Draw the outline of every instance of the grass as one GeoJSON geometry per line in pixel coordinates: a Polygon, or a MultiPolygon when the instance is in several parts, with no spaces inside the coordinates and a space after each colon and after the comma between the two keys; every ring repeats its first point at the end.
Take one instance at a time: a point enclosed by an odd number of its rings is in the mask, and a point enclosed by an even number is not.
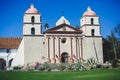
{"type": "Polygon", "coordinates": [[[103,70],[99,70],[83,71],[72,71],[56,72],[3,72],[5,71],[1,72],[0,73],[0,80],[120,80],[120,69],[101,69],[103,70]]]}

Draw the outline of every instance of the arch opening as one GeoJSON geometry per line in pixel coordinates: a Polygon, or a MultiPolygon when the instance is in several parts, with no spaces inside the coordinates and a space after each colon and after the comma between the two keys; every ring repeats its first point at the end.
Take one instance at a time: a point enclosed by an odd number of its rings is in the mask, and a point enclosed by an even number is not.
{"type": "Polygon", "coordinates": [[[13,60],[13,58],[9,60],[9,66],[10,68],[13,60]]]}
{"type": "Polygon", "coordinates": [[[94,23],[94,19],[92,17],[91,19],[91,23],[93,26],[94,23]]]}
{"type": "Polygon", "coordinates": [[[0,59],[0,70],[4,70],[6,66],[6,61],[4,59],[0,59]]]}
{"type": "Polygon", "coordinates": [[[31,28],[31,35],[35,35],[35,28],[31,28]]]}
{"type": "Polygon", "coordinates": [[[33,15],[31,18],[31,22],[33,25],[35,21],[35,17],[33,15]]]}
{"type": "Polygon", "coordinates": [[[91,35],[94,36],[95,36],[95,30],[93,28],[91,31],[91,35]]]}
{"type": "Polygon", "coordinates": [[[61,56],[61,62],[64,63],[68,63],[68,53],[62,53],[61,56]]]}

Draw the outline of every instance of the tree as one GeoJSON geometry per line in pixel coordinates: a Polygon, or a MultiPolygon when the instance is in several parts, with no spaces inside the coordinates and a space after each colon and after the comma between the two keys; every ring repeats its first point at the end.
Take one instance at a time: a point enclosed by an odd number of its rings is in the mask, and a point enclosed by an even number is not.
{"type": "Polygon", "coordinates": [[[120,58],[120,24],[118,24],[114,29],[114,33],[116,34],[117,40],[116,49],[117,57],[120,58]]]}
{"type": "Polygon", "coordinates": [[[103,38],[103,54],[104,62],[108,61],[111,62],[111,61],[114,57],[113,58],[114,55],[112,53],[112,45],[111,47],[112,43],[110,43],[107,39],[103,38]]]}
{"type": "Polygon", "coordinates": [[[103,52],[104,54],[103,53],[104,59],[104,63],[106,61],[110,61],[110,62],[117,59],[120,59],[120,24],[118,24],[111,32],[110,36],[109,34],[108,37],[105,39],[103,39],[103,52]],[[114,54],[113,55],[113,53],[114,53],[114,54]]]}
{"type": "Polygon", "coordinates": [[[104,56],[103,54],[104,58],[104,62],[107,61],[111,62],[113,59],[117,59],[117,57],[118,51],[117,53],[118,48],[117,50],[118,45],[116,44],[118,44],[118,40],[114,33],[111,31],[111,34],[109,36],[108,35],[106,39],[103,39],[103,50],[104,56]],[[114,54],[113,55],[113,53],[114,53],[114,54]]]}
{"type": "Polygon", "coordinates": [[[80,29],[80,27],[78,25],[74,26],[78,29],[80,29]]]}
{"type": "Polygon", "coordinates": [[[45,23],[45,26],[44,26],[46,30],[50,27],[49,26],[48,23],[45,23]]]}
{"type": "Polygon", "coordinates": [[[115,31],[116,35],[117,33],[120,38],[120,24],[119,24],[114,28],[114,33],[115,31]]]}
{"type": "Polygon", "coordinates": [[[117,43],[117,39],[113,32],[111,30],[111,34],[112,35],[108,36],[108,40],[111,44],[112,43],[113,50],[115,59],[117,59],[116,47],[117,43]]]}

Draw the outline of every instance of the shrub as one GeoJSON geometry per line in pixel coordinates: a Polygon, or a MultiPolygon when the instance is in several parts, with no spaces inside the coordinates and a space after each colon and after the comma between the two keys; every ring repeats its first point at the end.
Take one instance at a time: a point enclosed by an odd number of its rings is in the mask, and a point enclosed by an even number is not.
{"type": "Polygon", "coordinates": [[[97,64],[94,58],[89,58],[87,61],[87,63],[90,68],[91,69],[95,69],[97,65],[97,64]]]}
{"type": "Polygon", "coordinates": [[[58,64],[57,66],[60,71],[62,71],[66,69],[66,67],[64,63],[60,63],[62,64],[58,64]]]}
{"type": "Polygon", "coordinates": [[[17,70],[20,71],[22,67],[20,66],[15,66],[14,65],[13,70],[17,70]]]}
{"type": "Polygon", "coordinates": [[[42,65],[40,65],[38,69],[38,70],[42,70],[41,71],[45,70],[45,67],[42,65]]]}
{"type": "Polygon", "coordinates": [[[75,63],[75,70],[77,71],[81,70],[82,64],[82,62],[78,61],[75,63]]]}
{"type": "Polygon", "coordinates": [[[39,70],[44,70],[51,71],[50,65],[52,65],[48,62],[44,62],[46,63],[41,64],[38,69],[39,70]]]}
{"type": "Polygon", "coordinates": [[[66,65],[66,69],[69,70],[74,70],[75,68],[75,64],[74,63],[72,64],[67,63],[66,65]]]}

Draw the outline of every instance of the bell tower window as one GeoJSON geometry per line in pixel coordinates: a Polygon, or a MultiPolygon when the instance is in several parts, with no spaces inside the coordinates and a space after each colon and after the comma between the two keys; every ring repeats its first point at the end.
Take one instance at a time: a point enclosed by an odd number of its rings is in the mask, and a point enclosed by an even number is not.
{"type": "Polygon", "coordinates": [[[31,28],[31,35],[35,35],[35,28],[31,28]]]}
{"type": "Polygon", "coordinates": [[[91,19],[91,23],[93,26],[94,23],[94,19],[92,17],[91,19]]]}
{"type": "Polygon", "coordinates": [[[33,24],[35,21],[35,17],[33,15],[31,18],[31,23],[33,24]]]}
{"type": "Polygon", "coordinates": [[[95,36],[95,30],[93,28],[91,31],[91,35],[94,36],[95,36]]]}

